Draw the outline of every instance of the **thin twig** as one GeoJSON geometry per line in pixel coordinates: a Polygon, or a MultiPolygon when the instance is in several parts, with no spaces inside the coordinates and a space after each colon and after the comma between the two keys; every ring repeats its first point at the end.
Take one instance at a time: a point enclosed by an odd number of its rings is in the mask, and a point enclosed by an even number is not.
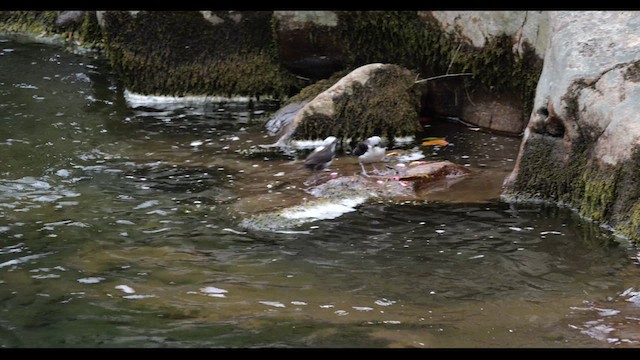
{"type": "Polygon", "coordinates": [[[457,57],[458,52],[462,44],[463,43],[459,43],[459,44],[455,51],[453,55],[450,63],[447,69],[446,74],[449,74],[449,71],[454,62],[456,57],[457,57]]]}
{"type": "Polygon", "coordinates": [[[469,102],[475,107],[476,106],[474,102],[471,99],[470,95],[466,86],[463,86],[464,89],[469,102]]]}
{"type": "Polygon", "coordinates": [[[420,80],[415,81],[415,83],[420,83],[432,80],[448,77],[461,76],[470,76],[474,74],[472,73],[458,73],[456,74],[446,74],[432,77],[420,80]]]}

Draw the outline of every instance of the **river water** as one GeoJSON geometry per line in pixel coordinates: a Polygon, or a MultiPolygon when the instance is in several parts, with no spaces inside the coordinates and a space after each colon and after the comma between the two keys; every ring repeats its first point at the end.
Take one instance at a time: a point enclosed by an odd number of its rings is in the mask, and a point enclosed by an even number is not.
{"type": "MultiPolygon", "coordinates": [[[[637,249],[596,224],[584,220],[568,209],[543,204],[513,205],[499,201],[500,184],[513,165],[521,139],[494,135],[450,123],[434,123],[424,131],[429,136],[446,136],[451,145],[442,148],[418,147],[427,160],[449,160],[469,167],[476,174],[445,189],[425,194],[422,201],[397,204],[369,202],[342,216],[308,223],[280,232],[242,229],[239,224],[244,217],[296,203],[303,192],[305,174],[295,170],[301,163],[294,157],[275,154],[246,155],[243,150],[275,141],[262,128],[276,108],[271,104],[230,102],[184,105],[167,104],[139,106],[129,101],[107,63],[92,57],[71,54],[57,47],[0,37],[0,347],[612,347],[637,345],[639,320],[637,249]]],[[[343,173],[360,171],[355,158],[340,153],[333,167],[343,173]]]]}

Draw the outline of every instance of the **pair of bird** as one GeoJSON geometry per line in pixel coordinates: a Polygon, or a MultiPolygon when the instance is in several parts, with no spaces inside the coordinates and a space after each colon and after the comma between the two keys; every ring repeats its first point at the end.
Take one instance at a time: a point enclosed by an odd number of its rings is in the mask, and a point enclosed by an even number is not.
{"type": "MultiPolygon", "coordinates": [[[[373,136],[357,144],[351,154],[358,156],[359,162],[364,176],[368,176],[363,164],[371,164],[376,172],[379,172],[373,163],[382,161],[385,156],[386,148],[381,146],[381,138],[378,136],[373,136]]],[[[305,159],[304,166],[314,171],[322,170],[328,167],[333,161],[335,157],[335,151],[337,138],[333,136],[329,136],[324,140],[322,144],[313,150],[305,159]]]]}

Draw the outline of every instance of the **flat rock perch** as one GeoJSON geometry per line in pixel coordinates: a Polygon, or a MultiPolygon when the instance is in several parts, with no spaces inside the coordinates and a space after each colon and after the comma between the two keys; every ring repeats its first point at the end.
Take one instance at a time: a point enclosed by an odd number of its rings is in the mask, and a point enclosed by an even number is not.
{"type": "Polygon", "coordinates": [[[417,193],[429,189],[430,185],[443,181],[462,179],[466,175],[470,173],[468,169],[448,161],[430,162],[421,161],[409,166],[398,166],[394,169],[388,170],[384,175],[365,177],[360,175],[346,176],[335,178],[310,188],[307,192],[317,198],[299,205],[272,212],[260,213],[244,219],[239,225],[247,229],[278,231],[298,226],[307,222],[338,217],[345,213],[354,211],[356,207],[371,199],[384,199],[402,201],[418,199],[417,193]]]}

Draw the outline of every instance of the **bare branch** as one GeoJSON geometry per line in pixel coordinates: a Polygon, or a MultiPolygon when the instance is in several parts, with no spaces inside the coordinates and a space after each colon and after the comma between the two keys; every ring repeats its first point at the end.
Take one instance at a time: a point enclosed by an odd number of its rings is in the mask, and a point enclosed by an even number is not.
{"type": "Polygon", "coordinates": [[[455,74],[446,74],[432,77],[420,80],[415,81],[415,83],[420,83],[432,80],[449,77],[462,76],[470,76],[474,74],[472,73],[457,73],[455,74]]]}
{"type": "Polygon", "coordinates": [[[460,42],[454,53],[451,60],[446,72],[446,74],[449,74],[450,69],[454,62],[459,50],[462,45],[460,42]]]}

